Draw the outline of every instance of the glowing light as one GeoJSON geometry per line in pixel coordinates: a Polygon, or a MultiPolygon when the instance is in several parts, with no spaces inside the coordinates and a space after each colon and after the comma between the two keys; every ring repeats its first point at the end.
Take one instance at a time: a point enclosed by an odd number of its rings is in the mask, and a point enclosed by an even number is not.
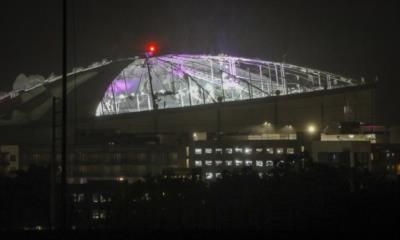
{"type": "Polygon", "coordinates": [[[356,135],[350,134],[349,137],[351,139],[353,139],[355,136],[356,135]]]}
{"type": "Polygon", "coordinates": [[[316,131],[316,127],[313,125],[309,125],[307,128],[307,132],[311,134],[315,133],[316,131]]]}
{"type": "Polygon", "coordinates": [[[153,56],[157,50],[157,47],[155,43],[150,43],[146,45],[146,54],[150,55],[148,56],[153,56]]]}
{"type": "Polygon", "coordinates": [[[124,178],[123,177],[119,177],[118,180],[120,181],[124,181],[124,178]]]}
{"type": "Polygon", "coordinates": [[[272,126],[270,125],[272,124],[266,121],[265,123],[264,121],[264,126],[268,127],[272,126]]]}

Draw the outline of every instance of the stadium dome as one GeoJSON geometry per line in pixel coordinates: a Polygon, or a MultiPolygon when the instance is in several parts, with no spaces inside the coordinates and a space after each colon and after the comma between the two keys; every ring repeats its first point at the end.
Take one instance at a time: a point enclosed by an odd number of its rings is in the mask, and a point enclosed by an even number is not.
{"type": "MultiPolygon", "coordinates": [[[[279,95],[287,95],[359,85],[363,82],[323,71],[282,63],[222,55],[215,56],[205,55],[196,55],[172,54],[147,58],[132,58],[120,59],[112,61],[106,60],[92,64],[85,68],[75,68],[67,75],[68,105],[70,116],[79,119],[135,112],[149,111],[155,109],[164,109],[179,108],[223,102],[229,102],[269,97],[279,95]]],[[[11,92],[0,94],[0,125],[18,124],[43,119],[51,120],[52,99],[61,97],[61,76],[52,75],[47,78],[38,75],[28,76],[20,74],[15,81],[11,92]]]]}
{"type": "Polygon", "coordinates": [[[331,73],[289,64],[222,55],[215,56],[205,55],[167,55],[154,57],[147,59],[135,58],[111,83],[108,87],[101,102],[97,105],[96,116],[109,115],[124,113],[146,111],[154,109],[178,108],[205,104],[252,99],[278,95],[284,95],[316,91],[356,85],[358,81],[331,73]]]}

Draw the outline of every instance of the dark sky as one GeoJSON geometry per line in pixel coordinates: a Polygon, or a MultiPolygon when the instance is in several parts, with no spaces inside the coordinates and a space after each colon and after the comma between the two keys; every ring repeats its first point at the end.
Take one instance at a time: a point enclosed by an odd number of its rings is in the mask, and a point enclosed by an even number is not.
{"type": "MultiPolygon", "coordinates": [[[[285,60],[290,63],[328,71],[351,77],[373,79],[378,76],[382,82],[381,101],[393,104],[386,109],[396,116],[392,119],[398,121],[397,93],[400,85],[398,76],[399,36],[399,4],[396,0],[364,1],[267,1],[224,1],[136,0],[69,0],[69,44],[70,68],[77,66],[84,66],[104,58],[110,59],[140,55],[146,42],[152,40],[160,44],[160,54],[169,53],[193,53],[216,54],[220,53],[276,61],[285,60]]],[[[3,0],[0,12],[0,25],[1,71],[0,91],[7,91],[11,89],[12,83],[19,73],[48,75],[52,72],[59,74],[61,65],[61,0],[3,0]]]]}

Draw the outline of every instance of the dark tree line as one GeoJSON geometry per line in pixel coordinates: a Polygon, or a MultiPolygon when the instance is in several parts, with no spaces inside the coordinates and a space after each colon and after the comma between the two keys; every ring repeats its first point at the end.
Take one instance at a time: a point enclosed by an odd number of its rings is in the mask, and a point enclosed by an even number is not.
{"type": "MultiPolygon", "coordinates": [[[[214,181],[199,180],[194,176],[202,173],[195,170],[190,178],[174,178],[172,174],[149,177],[144,181],[139,181],[132,184],[121,182],[107,183],[108,187],[103,186],[100,182],[87,184],[83,190],[74,189],[74,184],[69,187],[71,192],[85,192],[85,199],[78,203],[70,196],[69,217],[69,224],[78,229],[139,229],[143,230],[164,229],[178,230],[183,229],[195,230],[211,229],[249,229],[293,231],[302,230],[318,230],[341,231],[371,229],[393,229],[398,227],[399,212],[399,181],[395,179],[389,180],[381,176],[372,176],[367,172],[336,168],[315,164],[303,171],[286,168],[278,168],[262,178],[251,168],[245,168],[235,173],[224,171],[221,178],[214,181]],[[109,196],[104,203],[93,203],[91,194],[98,191],[105,196],[109,196]],[[93,211],[102,211],[105,215],[94,220],[93,211]]],[[[1,187],[0,208],[0,223],[2,229],[22,229],[27,226],[48,226],[49,217],[49,181],[48,169],[33,166],[26,172],[20,171],[15,178],[1,178],[0,183],[1,187]]]]}

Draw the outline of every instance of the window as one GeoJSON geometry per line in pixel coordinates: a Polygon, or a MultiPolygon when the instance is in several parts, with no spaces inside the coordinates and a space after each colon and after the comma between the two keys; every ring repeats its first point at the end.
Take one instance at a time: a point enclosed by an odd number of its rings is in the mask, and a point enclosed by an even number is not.
{"type": "Polygon", "coordinates": [[[196,160],[195,163],[195,167],[201,167],[202,165],[202,161],[198,160],[196,160]]]}
{"type": "Polygon", "coordinates": [[[277,148],[276,152],[278,153],[276,154],[283,154],[284,150],[283,148],[277,148]]]}
{"type": "Polygon", "coordinates": [[[205,163],[206,166],[212,166],[213,165],[211,160],[206,160],[205,163]]]}
{"type": "Polygon", "coordinates": [[[195,148],[195,154],[198,155],[202,154],[202,149],[200,148],[195,148]]]}
{"type": "Polygon", "coordinates": [[[235,160],[235,166],[237,166],[238,167],[243,165],[243,161],[241,160],[235,160]]]}
{"type": "Polygon", "coordinates": [[[233,152],[233,149],[231,148],[226,148],[225,151],[225,153],[230,154],[234,153],[233,152]]]}
{"type": "Polygon", "coordinates": [[[272,148],[266,148],[266,152],[269,154],[274,154],[274,149],[272,148]]]}
{"type": "Polygon", "coordinates": [[[256,160],[256,166],[259,167],[263,167],[263,161],[259,160],[256,160]]]}
{"type": "Polygon", "coordinates": [[[211,180],[213,177],[213,173],[211,172],[206,172],[205,176],[207,180],[211,180]]]}
{"type": "Polygon", "coordinates": [[[99,199],[101,203],[110,202],[111,202],[111,198],[106,196],[103,194],[99,194],[99,199]]]}
{"type": "Polygon", "coordinates": [[[235,153],[242,153],[243,151],[243,149],[238,147],[235,148],[235,153]]]}
{"type": "Polygon", "coordinates": [[[225,162],[226,166],[232,166],[233,165],[233,161],[231,160],[226,160],[225,162]]]}
{"type": "Polygon", "coordinates": [[[246,147],[244,151],[246,155],[247,154],[252,154],[252,148],[250,148],[246,147]]]}
{"type": "Polygon", "coordinates": [[[254,163],[250,160],[246,160],[245,162],[245,166],[252,166],[253,164],[254,163]]]}
{"type": "Polygon", "coordinates": [[[258,153],[262,153],[263,152],[263,148],[256,148],[256,152],[258,153]]]}
{"type": "Polygon", "coordinates": [[[294,154],[295,153],[294,148],[287,148],[287,154],[294,154]]]}
{"type": "Polygon", "coordinates": [[[222,148],[216,148],[215,151],[216,154],[222,154],[223,152],[222,148]]]}
{"type": "Polygon", "coordinates": [[[79,202],[83,202],[84,200],[84,194],[82,193],[74,193],[73,196],[73,201],[77,203],[79,202]]]}
{"type": "Polygon", "coordinates": [[[269,167],[273,167],[274,165],[273,161],[271,160],[267,160],[266,163],[266,165],[264,166],[269,167]]]}
{"type": "Polygon", "coordinates": [[[222,174],[220,173],[215,173],[215,177],[218,178],[222,178],[222,174]]]}
{"type": "Polygon", "coordinates": [[[92,219],[98,220],[103,219],[107,218],[106,217],[106,212],[105,210],[95,209],[94,211],[93,209],[92,215],[92,219]]]}
{"type": "Polygon", "coordinates": [[[100,201],[100,194],[96,193],[95,192],[92,196],[92,202],[95,203],[99,203],[100,201]]]}
{"type": "Polygon", "coordinates": [[[212,154],[212,148],[205,148],[205,153],[208,154],[212,154]]]}
{"type": "Polygon", "coordinates": [[[223,163],[223,161],[221,160],[216,160],[215,162],[215,166],[221,166],[223,163]]]}
{"type": "Polygon", "coordinates": [[[285,163],[285,161],[284,160],[280,160],[277,164],[277,167],[284,167],[285,163]]]}

